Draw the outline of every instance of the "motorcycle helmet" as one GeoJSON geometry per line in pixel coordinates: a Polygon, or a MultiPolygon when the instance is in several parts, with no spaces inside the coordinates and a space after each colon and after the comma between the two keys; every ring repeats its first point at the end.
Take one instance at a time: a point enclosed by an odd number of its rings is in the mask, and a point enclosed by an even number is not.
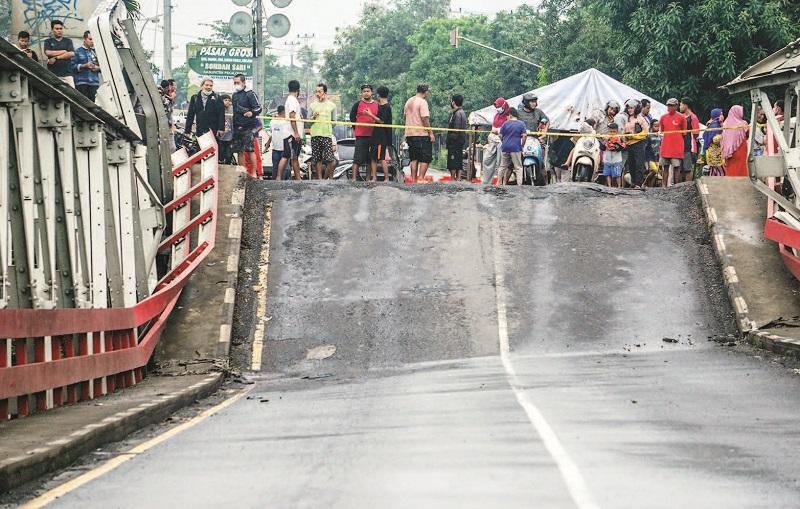
{"type": "Polygon", "coordinates": [[[641,104],[638,100],[634,99],[630,99],[625,103],[626,111],[627,113],[627,108],[632,107],[634,108],[634,115],[639,115],[641,112],[641,104]]]}
{"type": "Polygon", "coordinates": [[[531,92],[529,92],[524,94],[522,100],[523,104],[526,104],[531,101],[538,101],[538,97],[535,93],[531,92]]]}
{"type": "Polygon", "coordinates": [[[615,109],[614,114],[614,115],[618,114],[620,111],[620,106],[618,102],[614,100],[611,100],[607,102],[604,112],[607,114],[609,108],[615,109]]]}

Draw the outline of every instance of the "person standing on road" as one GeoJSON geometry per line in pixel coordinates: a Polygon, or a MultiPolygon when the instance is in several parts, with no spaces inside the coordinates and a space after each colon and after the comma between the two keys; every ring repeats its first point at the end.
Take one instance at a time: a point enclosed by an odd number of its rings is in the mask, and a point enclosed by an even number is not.
{"type": "Polygon", "coordinates": [[[74,56],[71,61],[72,72],[76,89],[93,102],[95,101],[100,82],[100,68],[97,56],[94,48],[93,39],[90,31],[85,31],[83,35],[83,45],[75,50],[74,56]]]}
{"type": "Polygon", "coordinates": [[[446,142],[446,148],[448,156],[447,161],[447,167],[452,177],[453,181],[460,181],[463,169],[464,157],[464,149],[466,142],[467,117],[463,109],[463,95],[456,94],[451,97],[451,108],[453,111],[448,122],[448,128],[455,131],[447,131],[446,142]]]}
{"type": "Polygon", "coordinates": [[[675,175],[681,171],[683,166],[684,146],[684,141],[683,132],[687,129],[686,117],[677,112],[679,104],[678,98],[670,98],[667,102],[668,112],[662,116],[659,123],[663,134],[661,143],[659,163],[663,170],[662,187],[667,187],[672,185],[675,175]]]}
{"type": "Polygon", "coordinates": [[[722,155],[725,161],[725,175],[731,177],[745,177],[749,175],[748,162],[748,149],[747,144],[749,125],[744,119],[744,111],[742,105],[734,105],[730,109],[726,119],[723,124],[723,128],[721,145],[722,149],[722,155]]]}
{"type": "Polygon", "coordinates": [[[613,187],[622,188],[623,159],[622,154],[625,149],[625,142],[618,134],[619,130],[617,124],[612,122],[608,127],[608,138],[600,144],[601,148],[604,152],[603,161],[603,174],[605,177],[607,187],[613,187]]]}
{"type": "Polygon", "coordinates": [[[284,104],[286,116],[290,126],[290,136],[285,140],[283,150],[282,159],[280,165],[281,172],[286,164],[290,164],[295,180],[302,180],[299,159],[304,132],[304,125],[301,107],[299,102],[300,84],[298,80],[291,80],[288,84],[288,94],[284,104]]]}
{"type": "Polygon", "coordinates": [[[510,108],[508,112],[508,119],[503,125],[500,130],[500,135],[502,140],[501,147],[502,154],[501,158],[499,176],[499,185],[504,186],[509,182],[512,170],[515,177],[516,185],[521,186],[523,182],[522,149],[527,138],[527,128],[526,124],[518,119],[519,114],[517,108],[510,108]]]}
{"type": "Polygon", "coordinates": [[[723,110],[720,108],[713,108],[710,113],[710,117],[706,124],[706,129],[702,135],[703,143],[702,152],[705,153],[711,145],[715,136],[723,134],[721,130],[723,119],[723,110]]]}
{"type": "Polygon", "coordinates": [[[388,150],[393,144],[393,129],[390,127],[393,122],[393,114],[391,106],[388,99],[390,92],[386,86],[379,86],[376,91],[378,96],[378,110],[376,123],[382,126],[374,128],[372,137],[373,157],[374,160],[380,162],[384,176],[384,182],[390,182],[391,178],[389,167],[389,154],[388,150]]]}
{"type": "Polygon", "coordinates": [[[698,159],[698,148],[699,120],[697,116],[693,111],[693,101],[687,97],[683,97],[680,102],[680,113],[686,117],[687,132],[683,135],[684,139],[684,152],[682,168],[679,177],[679,182],[688,182],[693,180],[694,176],[694,166],[698,159]]]}
{"type": "Polygon", "coordinates": [[[641,113],[641,106],[637,100],[629,100],[626,104],[626,122],[624,126],[626,149],[628,155],[626,165],[631,177],[631,185],[635,188],[640,188],[643,184],[645,172],[646,159],[645,155],[646,151],[646,141],[650,126],[645,118],[641,113]]]}
{"type": "Polygon", "coordinates": [[[258,128],[258,117],[262,112],[262,107],[255,92],[247,89],[246,79],[243,74],[238,74],[233,78],[235,92],[232,97],[234,138],[233,136],[232,150],[238,154],[237,159],[240,165],[244,167],[250,176],[255,178],[259,176],[261,169],[256,167],[256,158],[254,154],[255,147],[254,145],[255,133],[258,128]]]}
{"type": "Polygon", "coordinates": [[[17,42],[16,47],[21,51],[27,56],[33,60],[39,63],[39,58],[35,51],[30,48],[30,36],[29,32],[25,31],[20,31],[17,36],[17,42]]]}
{"type": "Polygon", "coordinates": [[[171,150],[175,152],[176,146],[175,135],[177,131],[175,126],[173,117],[174,105],[174,101],[170,92],[171,88],[170,81],[165,79],[161,81],[158,89],[161,99],[164,112],[170,132],[169,141],[171,150]]]}
{"type": "Polygon", "coordinates": [[[47,59],[47,68],[62,80],[74,88],[75,84],[72,75],[71,67],[70,63],[75,54],[72,40],[63,36],[64,26],[62,21],[54,19],[51,23],[52,36],[44,41],[44,52],[47,59]]]}
{"type": "Polygon", "coordinates": [[[435,136],[431,128],[429,104],[426,99],[429,95],[429,86],[425,84],[418,84],[416,94],[408,99],[404,107],[405,127],[405,138],[409,148],[409,153],[411,176],[414,183],[424,179],[433,157],[433,149],[432,145],[435,140],[435,136]]]}
{"type": "Polygon", "coordinates": [[[326,84],[320,82],[316,87],[315,94],[318,101],[310,105],[311,118],[316,121],[310,126],[312,157],[317,180],[321,180],[323,176],[323,165],[326,170],[324,175],[332,175],[335,161],[332,137],[333,133],[332,122],[335,115],[336,105],[326,97],[328,89],[326,84]]]}
{"type": "Polygon", "coordinates": [[[184,130],[186,134],[190,133],[193,125],[196,121],[196,126],[195,133],[198,137],[210,131],[216,136],[220,136],[224,133],[225,125],[225,108],[218,96],[213,90],[213,80],[209,78],[204,78],[201,85],[201,90],[190,98],[188,110],[184,130]]]}
{"type": "Polygon", "coordinates": [[[231,145],[233,138],[233,109],[231,96],[227,94],[220,94],[220,100],[222,101],[224,118],[224,128],[222,134],[218,136],[218,141],[220,154],[219,158],[221,164],[229,165],[233,163],[233,159],[231,145]]]}
{"type": "Polygon", "coordinates": [[[651,100],[645,98],[640,101],[641,107],[641,113],[643,117],[648,121],[648,125],[652,125],[654,119],[651,113],[651,100]]]}
{"type": "Polygon", "coordinates": [[[493,120],[491,133],[488,135],[487,142],[484,146],[481,171],[482,175],[482,183],[486,185],[491,183],[501,159],[501,144],[502,140],[499,133],[503,125],[508,119],[509,106],[507,102],[504,98],[500,97],[494,102],[495,111],[495,115],[493,120]]]}
{"type": "Polygon", "coordinates": [[[276,113],[272,117],[269,124],[269,133],[266,146],[267,151],[272,147],[272,180],[289,180],[290,174],[286,167],[286,163],[289,159],[283,160],[283,152],[287,139],[292,137],[291,127],[285,117],[285,106],[281,105],[277,109],[276,113]]]}
{"type": "Polygon", "coordinates": [[[362,99],[354,104],[350,112],[350,121],[359,124],[354,127],[355,144],[352,169],[352,180],[357,182],[361,166],[369,165],[369,180],[373,182],[377,180],[376,176],[377,170],[376,162],[373,158],[372,138],[374,129],[371,125],[376,123],[378,119],[379,104],[373,99],[373,85],[365,84],[361,86],[362,99]]]}

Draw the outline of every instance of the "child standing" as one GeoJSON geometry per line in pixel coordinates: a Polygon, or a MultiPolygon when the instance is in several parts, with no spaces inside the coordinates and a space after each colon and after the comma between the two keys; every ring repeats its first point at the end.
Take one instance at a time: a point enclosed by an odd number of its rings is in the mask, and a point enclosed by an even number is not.
{"type": "Polygon", "coordinates": [[[722,139],[722,134],[718,134],[713,137],[710,145],[706,150],[705,157],[709,176],[725,176],[724,160],[722,156],[722,149],[721,145],[722,139]]]}
{"type": "Polygon", "coordinates": [[[646,154],[646,158],[650,167],[658,165],[660,154],[661,142],[660,123],[657,119],[652,121],[650,132],[647,137],[646,154]]]}
{"type": "Polygon", "coordinates": [[[603,165],[603,175],[606,177],[606,186],[622,188],[622,162],[623,160],[622,153],[625,148],[625,142],[618,136],[619,130],[619,126],[613,122],[607,126],[609,138],[603,143],[601,143],[601,149],[604,150],[603,165]]]}
{"type": "Polygon", "coordinates": [[[233,129],[232,125],[233,113],[232,100],[230,95],[224,94],[220,96],[223,102],[224,108],[224,132],[218,137],[219,151],[219,163],[227,165],[234,164],[233,159],[233,153],[231,145],[233,138],[233,129]]]}
{"type": "Polygon", "coordinates": [[[522,149],[527,137],[527,129],[526,124],[518,119],[518,111],[514,108],[510,108],[508,112],[508,119],[503,125],[500,130],[500,135],[502,139],[501,148],[502,152],[500,168],[500,185],[505,185],[510,178],[512,167],[515,177],[516,185],[523,185],[522,149]]]}
{"type": "Polygon", "coordinates": [[[265,151],[272,147],[272,178],[275,180],[288,180],[290,176],[290,171],[289,166],[284,163],[281,169],[281,165],[285,143],[286,139],[292,135],[291,127],[285,117],[285,107],[281,105],[277,109],[276,113],[270,121],[269,126],[269,134],[265,151]]]}

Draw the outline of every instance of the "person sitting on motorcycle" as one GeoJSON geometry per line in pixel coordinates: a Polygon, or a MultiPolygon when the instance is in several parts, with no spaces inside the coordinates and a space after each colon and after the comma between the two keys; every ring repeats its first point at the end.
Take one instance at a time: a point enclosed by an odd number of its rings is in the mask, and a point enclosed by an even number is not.
{"type": "MultiPolygon", "coordinates": [[[[595,127],[597,134],[608,134],[610,124],[615,123],[619,126],[620,124],[616,122],[618,116],[621,110],[620,104],[614,100],[610,100],[606,105],[603,118],[599,120],[599,121],[595,127]]],[[[622,125],[624,125],[623,121],[622,125]]]]}
{"type": "MultiPolygon", "coordinates": [[[[524,122],[529,132],[546,132],[549,124],[549,120],[544,112],[538,108],[538,98],[536,94],[529,92],[524,95],[518,111],[520,121],[524,122]]],[[[540,139],[544,136],[539,135],[540,139]]]]}
{"type": "MultiPolygon", "coordinates": [[[[595,123],[594,119],[588,118],[583,122],[579,128],[579,136],[575,136],[571,138],[572,143],[575,144],[579,139],[585,135],[595,135],[595,128],[594,130],[595,123]]],[[[566,161],[566,166],[571,169],[572,163],[575,150],[574,145],[573,147],[566,161]]]]}

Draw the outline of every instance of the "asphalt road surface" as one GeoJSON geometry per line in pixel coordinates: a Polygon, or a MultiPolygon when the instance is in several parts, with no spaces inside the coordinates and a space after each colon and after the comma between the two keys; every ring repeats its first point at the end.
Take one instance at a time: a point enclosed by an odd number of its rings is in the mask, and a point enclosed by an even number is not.
{"type": "MultiPolygon", "coordinates": [[[[250,189],[243,262],[252,268],[244,277],[237,313],[240,336],[262,318],[268,318],[260,372],[250,396],[56,501],[54,507],[495,508],[797,508],[800,504],[800,378],[756,355],[719,344],[732,330],[731,315],[693,188],[614,195],[595,188],[556,187],[548,190],[426,186],[411,187],[260,183],[250,189]],[[254,317],[261,212],[267,202],[273,202],[266,317],[254,317]]],[[[248,367],[252,350],[246,341],[235,354],[248,367]]]]}

